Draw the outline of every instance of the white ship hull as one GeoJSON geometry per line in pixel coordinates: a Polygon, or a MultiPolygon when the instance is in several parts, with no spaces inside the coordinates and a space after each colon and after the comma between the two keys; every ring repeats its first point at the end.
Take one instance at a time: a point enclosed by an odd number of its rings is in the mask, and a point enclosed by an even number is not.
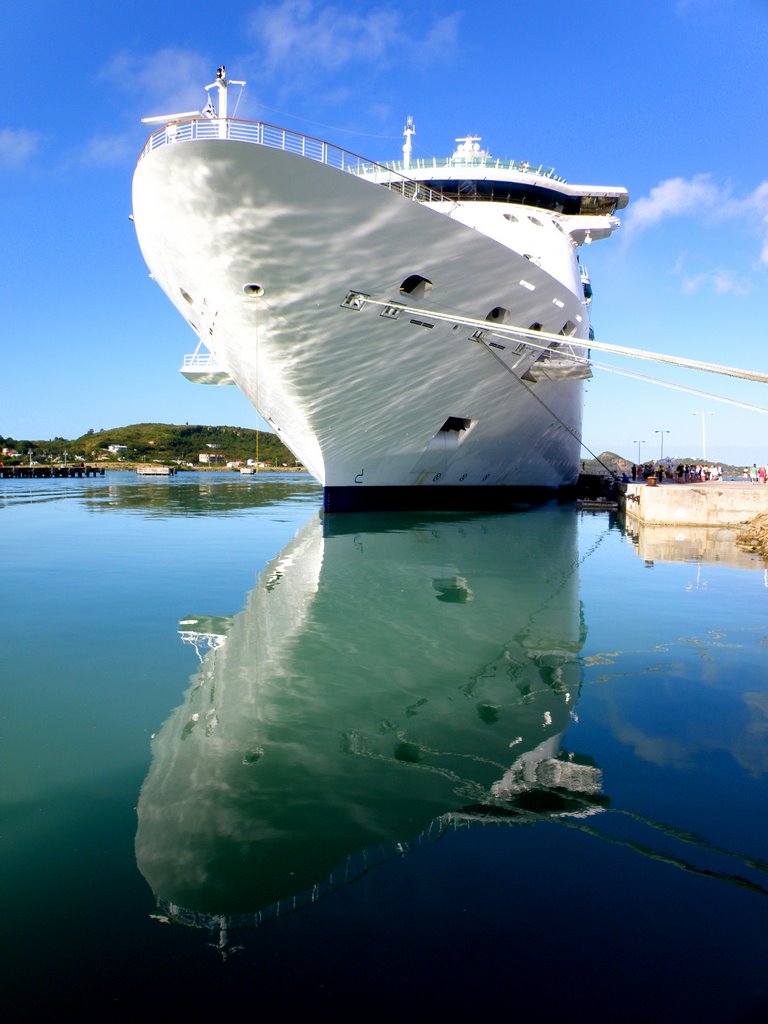
{"type": "Polygon", "coordinates": [[[226,138],[168,139],[142,156],[134,176],[133,211],[140,246],[153,276],[229,376],[306,468],[324,485],[326,509],[370,507],[492,507],[516,500],[539,500],[577,483],[584,370],[521,381],[542,352],[506,337],[476,340],[467,325],[402,312],[395,319],[378,307],[350,308],[345,299],[352,291],[480,320],[499,307],[507,323],[588,337],[588,311],[570,236],[553,226],[554,215],[542,212],[548,251],[532,260],[498,239],[507,225],[496,203],[420,203],[356,175],[285,150],[226,138]],[[426,295],[402,295],[402,283],[415,274],[432,284],[426,295]]]}

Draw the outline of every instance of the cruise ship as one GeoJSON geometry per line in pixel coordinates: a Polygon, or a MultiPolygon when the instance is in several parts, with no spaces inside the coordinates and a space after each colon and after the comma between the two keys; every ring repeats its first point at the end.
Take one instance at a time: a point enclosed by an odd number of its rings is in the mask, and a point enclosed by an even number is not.
{"type": "Polygon", "coordinates": [[[209,384],[235,383],[300,462],[323,485],[323,506],[327,512],[372,509],[498,509],[539,502],[571,492],[578,478],[584,381],[591,376],[589,361],[591,283],[577,253],[580,246],[609,236],[620,225],[615,213],[629,201],[624,188],[570,184],[544,166],[493,158],[476,135],[461,137],[449,159],[416,159],[412,153],[413,121],[406,122],[402,161],[379,165],[323,141],[260,122],[229,116],[230,91],[245,84],[228,79],[223,66],[209,86],[206,109],[144,119],[154,127],[134,170],[132,214],[141,250],[153,278],[196,333],[198,346],[181,368],[187,379],[209,384]]]}

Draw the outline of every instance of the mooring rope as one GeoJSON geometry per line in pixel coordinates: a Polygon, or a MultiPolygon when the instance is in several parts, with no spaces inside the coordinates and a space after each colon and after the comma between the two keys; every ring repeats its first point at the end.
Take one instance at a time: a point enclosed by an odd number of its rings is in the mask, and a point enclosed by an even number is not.
{"type": "Polygon", "coordinates": [[[540,344],[541,340],[620,355],[642,360],[656,361],[689,369],[693,369],[760,383],[768,383],[768,373],[743,369],[638,349],[569,336],[503,324],[496,324],[484,319],[477,319],[454,313],[416,307],[388,299],[382,299],[363,293],[352,293],[362,301],[412,314],[491,333],[496,336],[526,339],[540,344]]]}

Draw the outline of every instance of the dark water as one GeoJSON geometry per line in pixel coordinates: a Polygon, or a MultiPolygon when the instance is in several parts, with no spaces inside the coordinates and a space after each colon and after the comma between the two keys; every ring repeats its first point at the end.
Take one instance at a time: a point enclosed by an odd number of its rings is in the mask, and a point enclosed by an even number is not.
{"type": "Polygon", "coordinates": [[[0,481],[3,650],[0,711],[3,1007],[13,1012],[313,1009],[360,1014],[436,1011],[553,1013],[575,1019],[740,1021],[768,1019],[768,784],[768,591],[763,563],[737,553],[727,537],[650,531],[630,537],[615,520],[554,507],[511,516],[318,516],[319,490],[305,478],[206,476],[144,481],[118,474],[103,481],[0,481]]]}

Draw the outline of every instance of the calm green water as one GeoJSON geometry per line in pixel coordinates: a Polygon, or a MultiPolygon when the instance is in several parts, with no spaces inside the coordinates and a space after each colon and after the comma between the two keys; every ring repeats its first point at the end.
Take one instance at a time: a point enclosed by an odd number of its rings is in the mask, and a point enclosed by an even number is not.
{"type": "Polygon", "coordinates": [[[768,592],[763,564],[702,536],[626,535],[614,520],[554,507],[511,516],[320,516],[318,488],[304,477],[212,475],[141,481],[119,473],[98,481],[0,481],[0,568],[4,650],[0,706],[3,1008],[15,1011],[177,1009],[332,1009],[342,1012],[445,1010],[556,1012],[578,1019],[741,1021],[768,1019],[768,672],[768,592]]]}

